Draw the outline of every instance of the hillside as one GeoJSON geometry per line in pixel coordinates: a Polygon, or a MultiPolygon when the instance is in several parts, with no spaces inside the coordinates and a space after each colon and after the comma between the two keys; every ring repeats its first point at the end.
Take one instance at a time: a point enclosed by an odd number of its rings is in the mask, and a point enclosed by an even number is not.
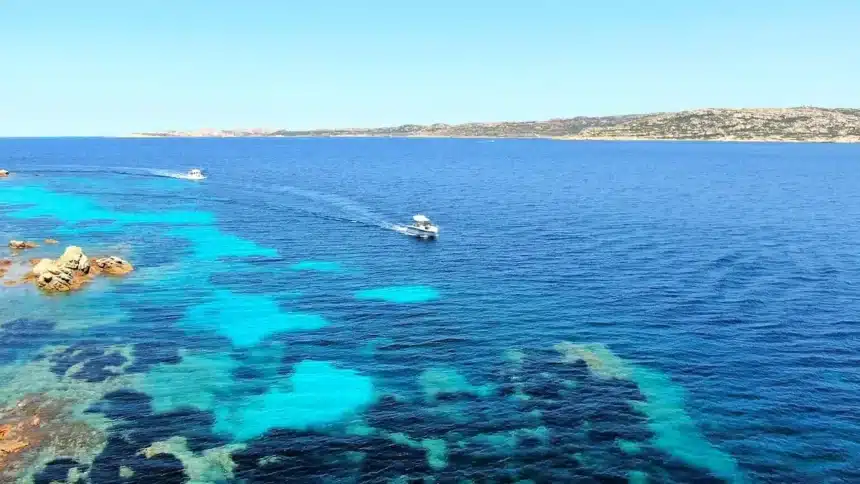
{"type": "Polygon", "coordinates": [[[704,109],[678,112],[598,117],[579,117],[542,121],[420,125],[410,124],[385,128],[294,131],[282,129],[247,129],[149,132],[134,135],[148,137],[249,137],[253,136],[276,137],[470,137],[493,138],[628,139],[776,141],[860,142],[860,109],[799,107],[794,108],[728,109],[704,109]]]}
{"type": "Polygon", "coordinates": [[[708,109],[648,115],[613,125],[589,127],[576,134],[580,138],[607,139],[665,139],[688,140],[761,140],[784,141],[831,141],[860,142],[860,109],[829,109],[809,107],[780,109],[708,109]]]}
{"type": "Polygon", "coordinates": [[[280,129],[208,129],[192,131],[169,131],[138,133],[137,136],[156,137],[235,137],[258,136],[297,137],[516,137],[544,137],[551,138],[562,137],[581,132],[584,128],[608,126],[635,119],[641,115],[627,115],[623,116],[591,117],[582,116],[571,118],[541,121],[471,123],[454,125],[441,123],[428,125],[407,124],[393,127],[373,128],[303,130],[299,131],[280,129]]]}

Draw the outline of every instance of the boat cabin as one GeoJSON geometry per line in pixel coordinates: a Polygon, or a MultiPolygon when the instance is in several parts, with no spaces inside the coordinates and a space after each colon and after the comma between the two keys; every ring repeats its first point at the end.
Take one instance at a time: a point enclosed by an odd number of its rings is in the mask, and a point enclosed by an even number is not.
{"type": "Polygon", "coordinates": [[[423,215],[414,215],[413,220],[415,226],[424,229],[429,229],[432,225],[430,219],[423,215]]]}

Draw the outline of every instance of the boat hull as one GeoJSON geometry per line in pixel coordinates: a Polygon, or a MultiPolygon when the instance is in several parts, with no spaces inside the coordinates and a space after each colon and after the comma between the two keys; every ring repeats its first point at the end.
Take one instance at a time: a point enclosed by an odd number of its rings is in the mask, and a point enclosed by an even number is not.
{"type": "Polygon", "coordinates": [[[423,239],[434,239],[438,238],[438,231],[430,231],[414,228],[416,227],[407,227],[404,233],[410,236],[423,239]]]}

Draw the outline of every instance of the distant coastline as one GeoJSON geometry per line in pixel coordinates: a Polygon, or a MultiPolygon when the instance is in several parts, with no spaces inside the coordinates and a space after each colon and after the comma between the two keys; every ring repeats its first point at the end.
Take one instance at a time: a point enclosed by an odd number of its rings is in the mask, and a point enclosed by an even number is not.
{"type": "Polygon", "coordinates": [[[845,108],[797,107],[792,108],[724,109],[705,109],[667,113],[639,114],[617,116],[564,118],[541,121],[419,125],[413,124],[382,128],[326,129],[300,131],[280,129],[206,129],[191,131],[162,131],[134,133],[125,137],[211,137],[314,137],[351,138],[385,137],[394,138],[465,138],[488,139],[511,138],[606,141],[680,141],[860,143],[860,109],[845,108]]]}

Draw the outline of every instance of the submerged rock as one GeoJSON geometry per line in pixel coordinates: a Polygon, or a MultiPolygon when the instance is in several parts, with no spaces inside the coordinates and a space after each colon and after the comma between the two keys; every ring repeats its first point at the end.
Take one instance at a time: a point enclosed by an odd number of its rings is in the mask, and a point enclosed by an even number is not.
{"type": "Polygon", "coordinates": [[[0,277],[3,277],[8,271],[12,264],[12,261],[5,259],[0,259],[0,277]]]}
{"type": "Polygon", "coordinates": [[[49,238],[48,238],[43,241],[45,244],[54,245],[58,244],[60,242],[57,240],[49,238]]]}
{"type": "Polygon", "coordinates": [[[204,450],[200,452],[194,452],[188,446],[187,438],[180,436],[173,436],[164,441],[157,441],[138,452],[149,460],[160,455],[171,455],[181,462],[186,473],[192,482],[230,482],[234,476],[234,471],[237,466],[232,459],[232,452],[245,449],[245,444],[233,444],[204,450]]]}
{"type": "Polygon", "coordinates": [[[609,350],[605,345],[599,344],[576,344],[569,342],[564,342],[557,344],[554,348],[561,354],[565,363],[575,363],[579,361],[585,362],[591,372],[595,375],[602,378],[612,378],[616,379],[627,380],[631,378],[631,370],[628,364],[609,350]]]}
{"type": "Polygon", "coordinates": [[[9,240],[8,246],[12,249],[17,250],[21,250],[34,248],[39,247],[37,243],[31,241],[9,240]]]}
{"type": "Polygon", "coordinates": [[[100,258],[95,260],[95,264],[101,272],[111,275],[124,275],[134,270],[134,267],[128,262],[116,256],[111,256],[100,258]]]}
{"type": "Polygon", "coordinates": [[[0,482],[11,482],[13,477],[37,459],[41,450],[49,449],[59,455],[72,455],[78,453],[83,449],[98,450],[104,441],[104,434],[82,422],[69,420],[67,402],[50,398],[43,395],[30,395],[19,401],[13,406],[0,410],[0,482]]]}
{"type": "Polygon", "coordinates": [[[29,445],[29,443],[19,435],[18,427],[13,427],[8,424],[0,425],[0,456],[15,453],[21,450],[29,445]]]}

